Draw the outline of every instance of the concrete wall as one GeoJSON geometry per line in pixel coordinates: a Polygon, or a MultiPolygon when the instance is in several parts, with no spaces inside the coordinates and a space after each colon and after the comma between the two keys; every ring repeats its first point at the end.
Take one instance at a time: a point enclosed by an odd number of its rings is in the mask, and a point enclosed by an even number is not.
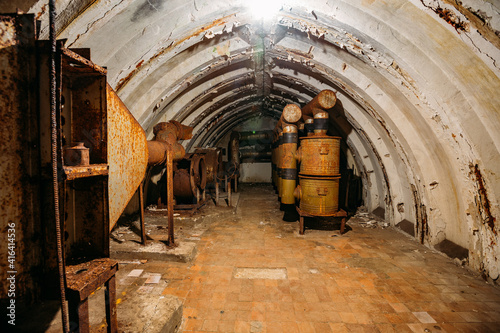
{"type": "Polygon", "coordinates": [[[242,163],[240,169],[240,176],[239,181],[242,183],[271,183],[271,171],[272,171],[270,163],[242,163]]]}

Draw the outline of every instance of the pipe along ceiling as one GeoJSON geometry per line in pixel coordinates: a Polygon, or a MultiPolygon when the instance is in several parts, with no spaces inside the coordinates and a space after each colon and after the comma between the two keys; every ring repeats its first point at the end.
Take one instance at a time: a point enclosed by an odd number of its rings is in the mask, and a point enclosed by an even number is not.
{"type": "MultiPolygon", "coordinates": [[[[277,2],[273,0],[262,1],[146,0],[59,0],[57,4],[59,14],[57,24],[59,38],[66,39],[67,48],[90,48],[93,62],[108,68],[108,81],[150,136],[154,125],[161,121],[175,120],[194,128],[192,140],[183,143],[188,152],[195,147],[214,146],[234,128],[253,119],[252,124],[276,122],[286,104],[293,103],[303,106],[324,88],[337,92],[338,103],[330,112],[330,133],[342,137],[344,152],[363,178],[364,205],[371,211],[381,207],[390,224],[413,223],[417,240],[431,246],[449,240],[469,250],[469,265],[496,280],[499,274],[498,199],[500,192],[500,36],[498,3],[486,1],[438,1],[417,0],[361,1],[319,0],[277,2]]],[[[45,1],[30,4],[29,11],[41,20],[40,36],[44,38],[48,32],[45,1]]]]}

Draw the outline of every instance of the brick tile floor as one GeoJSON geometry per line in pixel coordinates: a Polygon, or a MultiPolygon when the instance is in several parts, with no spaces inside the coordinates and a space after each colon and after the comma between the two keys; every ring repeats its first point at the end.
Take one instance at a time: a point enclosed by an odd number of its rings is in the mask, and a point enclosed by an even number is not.
{"type": "Polygon", "coordinates": [[[179,297],[184,303],[182,331],[187,332],[397,332],[500,332],[500,289],[490,285],[442,255],[419,244],[414,240],[390,228],[363,228],[352,219],[346,234],[339,236],[338,227],[307,229],[304,236],[298,235],[298,222],[283,222],[276,195],[270,186],[242,186],[237,213],[233,217],[213,223],[201,237],[198,246],[198,255],[192,263],[162,263],[164,280],[169,282],[164,292],[179,297]],[[286,268],[287,279],[236,278],[234,274],[236,268],[286,268]]]}

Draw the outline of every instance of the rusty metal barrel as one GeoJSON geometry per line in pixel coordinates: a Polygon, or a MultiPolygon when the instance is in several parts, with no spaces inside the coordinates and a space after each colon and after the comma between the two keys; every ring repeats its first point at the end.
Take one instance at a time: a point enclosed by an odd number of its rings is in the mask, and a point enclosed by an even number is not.
{"type": "Polygon", "coordinates": [[[278,145],[276,150],[277,154],[276,153],[277,173],[277,188],[278,196],[281,200],[282,188],[282,159],[281,157],[283,153],[283,146],[282,148],[283,140],[283,132],[279,133],[278,141],[278,145]]]}
{"type": "Polygon", "coordinates": [[[295,204],[295,199],[293,193],[295,189],[296,185],[297,169],[295,155],[297,149],[298,139],[298,128],[294,125],[283,125],[282,148],[282,152],[280,156],[281,162],[281,204],[295,204]]]}
{"type": "Polygon", "coordinates": [[[327,216],[336,213],[338,210],[338,200],[340,176],[330,177],[314,177],[299,175],[299,186],[295,189],[294,196],[300,200],[299,206],[300,210],[311,215],[318,216],[327,216]]]}
{"type": "Polygon", "coordinates": [[[278,143],[276,139],[273,139],[272,146],[271,145],[272,153],[271,159],[272,171],[272,182],[275,188],[277,188],[277,178],[278,180],[277,173],[277,161],[276,163],[277,157],[277,147],[278,143]]]}
{"type": "Polygon", "coordinates": [[[340,142],[340,137],[326,136],[309,136],[300,138],[301,144],[295,155],[300,164],[300,174],[314,176],[335,176],[339,174],[340,142]]]}

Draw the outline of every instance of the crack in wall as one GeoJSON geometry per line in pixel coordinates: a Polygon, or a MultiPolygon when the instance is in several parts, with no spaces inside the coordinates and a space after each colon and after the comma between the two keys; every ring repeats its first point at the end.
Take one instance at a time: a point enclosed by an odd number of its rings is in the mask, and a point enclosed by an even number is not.
{"type": "Polygon", "coordinates": [[[86,31],[81,34],[78,34],[75,40],[68,45],[67,48],[71,48],[80,38],[82,36],[88,33],[93,26],[99,21],[106,17],[108,13],[112,12],[115,8],[119,6],[125,0],[121,0],[109,10],[105,11],[103,15],[95,20],[87,24],[87,26],[86,31]]]}
{"type": "Polygon", "coordinates": [[[496,59],[495,59],[487,53],[482,51],[475,43],[471,36],[467,33],[464,33],[464,37],[465,35],[478,52],[484,55],[490,59],[491,59],[494,67],[500,69],[500,68],[497,64],[497,63],[496,59]]]}

